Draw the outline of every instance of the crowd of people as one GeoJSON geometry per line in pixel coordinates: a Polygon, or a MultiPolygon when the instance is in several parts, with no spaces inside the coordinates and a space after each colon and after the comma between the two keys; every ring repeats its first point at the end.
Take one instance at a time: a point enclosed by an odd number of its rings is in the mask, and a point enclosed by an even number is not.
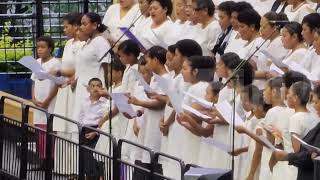
{"type": "MultiPolygon", "coordinates": [[[[82,126],[89,126],[111,134],[118,139],[122,138],[142,145],[155,151],[165,153],[181,159],[186,163],[198,165],[202,167],[227,169],[231,169],[231,156],[235,159],[234,178],[240,180],[279,180],[283,179],[314,180],[320,177],[319,151],[311,150],[301,143],[300,139],[313,146],[320,148],[320,47],[320,16],[318,3],[304,0],[258,0],[236,1],[198,0],[137,0],[121,0],[109,7],[103,19],[97,13],[69,13],[63,18],[64,32],[69,39],[65,46],[61,61],[53,57],[54,43],[50,37],[40,37],[37,41],[37,49],[38,63],[52,75],[66,77],[66,82],[60,86],[49,80],[40,80],[33,74],[32,100],[34,104],[49,111],[77,121],[82,126]],[[111,97],[115,93],[124,93],[127,101],[137,114],[133,115],[121,111],[111,97]],[[221,105],[233,107],[237,117],[242,123],[235,123],[235,134],[230,118],[221,111],[221,105]],[[216,144],[223,144],[230,147],[234,139],[235,148],[228,151],[208,143],[210,140],[216,144]],[[129,31],[136,37],[121,35],[134,23],[129,31]],[[169,86],[165,89],[159,79],[167,80],[169,86]],[[104,54],[113,46],[113,53],[104,54]],[[211,106],[205,105],[202,101],[208,102],[211,106]],[[149,90],[142,82],[149,85],[149,90]]],[[[108,140],[87,129],[78,132],[77,126],[57,118],[53,122],[53,130],[60,136],[73,141],[79,141],[103,153],[108,153],[108,140]]],[[[65,174],[77,174],[79,167],[68,165],[60,167],[59,160],[63,155],[64,163],[76,163],[73,157],[74,149],[56,142],[54,148],[64,148],[64,153],[55,150],[55,171],[65,174]]],[[[127,161],[138,164],[150,164],[150,157],[146,153],[128,146],[123,146],[122,155],[127,161]]],[[[164,175],[177,179],[181,178],[179,167],[171,162],[159,159],[164,175]]],[[[34,114],[34,124],[42,129],[46,127],[45,117],[38,113],[34,114]]],[[[93,167],[87,167],[86,176],[103,176],[100,171],[88,171],[93,167]]],[[[233,110],[227,109],[229,115],[233,114],[233,110]]]]}

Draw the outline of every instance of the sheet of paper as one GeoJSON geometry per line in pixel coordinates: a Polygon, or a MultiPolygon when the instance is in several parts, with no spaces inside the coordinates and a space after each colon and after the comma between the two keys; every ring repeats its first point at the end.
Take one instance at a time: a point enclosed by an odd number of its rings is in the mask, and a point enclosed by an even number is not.
{"type": "MultiPolygon", "coordinates": [[[[223,102],[215,104],[215,106],[218,111],[225,120],[231,125],[233,124],[233,109],[229,102],[227,101],[223,101],[223,102]]],[[[238,114],[239,113],[235,112],[235,126],[241,125],[243,124],[243,120],[241,118],[238,114]]]]}
{"type": "Polygon", "coordinates": [[[212,138],[206,138],[202,137],[201,140],[203,142],[213,146],[227,153],[232,151],[232,147],[231,146],[218,141],[212,138]]]}
{"type": "Polygon", "coordinates": [[[262,135],[257,137],[263,142],[266,147],[272,151],[276,151],[277,150],[273,144],[264,136],[262,136],[262,135]]]}
{"type": "Polygon", "coordinates": [[[133,69],[132,70],[134,74],[138,79],[139,83],[144,89],[146,91],[150,93],[154,92],[156,91],[152,89],[148,83],[144,80],[142,76],[137,70],[133,69]]]}
{"type": "Polygon", "coordinates": [[[299,72],[305,75],[308,79],[312,81],[316,81],[317,79],[317,77],[313,74],[312,74],[306,69],[301,65],[297,63],[292,61],[293,62],[286,62],[286,63],[289,67],[289,69],[299,72]]]}
{"type": "Polygon", "coordinates": [[[190,112],[195,115],[205,120],[213,119],[211,117],[203,114],[197,110],[193,108],[192,107],[185,104],[183,104],[182,107],[183,109],[189,112],[190,112]]]}
{"type": "Polygon", "coordinates": [[[56,77],[51,75],[44,71],[39,72],[35,73],[37,78],[40,79],[48,79],[52,81],[56,84],[61,85],[66,83],[67,79],[67,78],[60,76],[62,77],[56,77]]]}
{"type": "Polygon", "coordinates": [[[273,71],[281,75],[285,74],[284,73],[282,70],[273,63],[270,65],[270,71],[273,71]]]}
{"type": "Polygon", "coordinates": [[[119,110],[120,112],[129,114],[132,117],[136,117],[137,115],[133,108],[129,103],[128,105],[128,97],[123,93],[111,93],[110,95],[115,105],[119,110]]]}
{"type": "Polygon", "coordinates": [[[278,59],[276,58],[271,54],[267,51],[263,49],[259,51],[263,54],[269,59],[277,66],[281,68],[285,67],[289,67],[287,65],[283,63],[281,59],[278,59]]]}
{"type": "Polygon", "coordinates": [[[307,143],[295,135],[293,133],[292,137],[299,141],[301,144],[303,146],[307,149],[312,152],[316,152],[316,153],[320,154],[320,148],[313,146],[307,143]]]}
{"type": "Polygon", "coordinates": [[[34,74],[35,73],[39,72],[44,71],[44,70],[34,57],[30,56],[25,56],[23,57],[17,62],[31,70],[34,74]]]}
{"type": "Polygon", "coordinates": [[[120,30],[124,33],[125,33],[126,36],[130,39],[137,43],[141,50],[146,51],[146,49],[143,45],[131,31],[126,27],[120,27],[120,30]]]}
{"type": "Polygon", "coordinates": [[[184,94],[187,95],[193,99],[202,106],[208,109],[211,109],[213,107],[213,103],[210,102],[206,100],[195,96],[185,91],[184,94]]]}

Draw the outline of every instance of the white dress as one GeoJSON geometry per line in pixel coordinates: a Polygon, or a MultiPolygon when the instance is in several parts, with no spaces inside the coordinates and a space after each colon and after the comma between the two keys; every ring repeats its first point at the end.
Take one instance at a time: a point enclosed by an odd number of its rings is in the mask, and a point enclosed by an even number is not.
{"type": "MultiPolygon", "coordinates": [[[[59,139],[55,143],[55,162],[54,171],[58,173],[67,174],[77,174],[77,165],[70,163],[75,161],[72,154],[76,153],[77,149],[71,146],[67,146],[64,142],[59,143],[59,139]],[[59,160],[63,160],[61,159],[65,160],[65,167],[59,166],[59,160]],[[63,149],[63,153],[61,153],[61,149],[63,149]]],[[[53,113],[72,119],[73,115],[74,99],[75,93],[72,91],[70,86],[66,86],[68,87],[60,88],[57,95],[56,105],[53,113]]],[[[64,52],[62,58],[62,69],[74,69],[75,65],[76,55],[83,44],[84,43],[80,41],[76,41],[73,39],[69,39],[65,45],[64,52]]],[[[78,133],[70,133],[70,127],[74,126],[74,125],[66,121],[59,118],[54,118],[53,123],[53,131],[56,131],[58,135],[76,143],[78,142],[78,133]]]]}
{"type": "MultiPolygon", "coordinates": [[[[161,134],[159,126],[161,118],[163,118],[164,114],[164,108],[160,110],[145,109],[144,113],[148,119],[145,119],[145,125],[144,146],[148,147],[157,152],[159,152],[161,148],[161,134]]],[[[156,91],[158,93],[162,93],[157,83],[154,79],[154,77],[153,76],[150,83],[150,87],[156,91]]],[[[142,161],[146,163],[150,163],[150,157],[148,153],[143,153],[142,161]]],[[[171,79],[171,75],[168,73],[161,75],[162,77],[167,79],[171,79]]]]}
{"type": "MultiPolygon", "coordinates": [[[[139,5],[137,4],[133,5],[131,8],[124,17],[121,18],[120,15],[120,4],[118,3],[110,6],[109,7],[103,19],[102,23],[107,26],[111,36],[115,42],[123,33],[119,28],[122,27],[128,27],[138,18],[140,14],[139,5]]],[[[124,40],[126,39],[126,36],[125,36],[121,39],[124,40]]]]}
{"type": "MultiPolygon", "coordinates": [[[[80,106],[85,98],[89,96],[86,87],[88,83],[91,78],[98,78],[102,81],[103,85],[105,84],[104,71],[102,67],[102,63],[110,63],[110,57],[109,53],[100,63],[99,61],[103,56],[110,48],[110,44],[102,36],[98,36],[93,39],[86,42],[77,55],[76,66],[76,71],[75,78],[77,78],[77,84],[75,92],[75,98],[74,107],[73,120],[78,121],[77,117],[79,116],[80,106]]],[[[71,131],[79,132],[78,131],[75,126],[71,131]]]]}
{"type": "Polygon", "coordinates": [[[319,123],[319,119],[316,114],[314,114],[310,112],[297,112],[292,116],[290,118],[290,128],[289,126],[290,133],[294,133],[299,135],[302,138],[313,128],[319,123]]]}
{"type": "MultiPolygon", "coordinates": [[[[185,161],[183,162],[188,163],[197,164],[198,162],[200,146],[200,138],[192,133],[188,129],[184,128],[181,135],[183,138],[180,145],[181,147],[180,152],[181,150],[181,158],[185,161]]],[[[187,92],[197,97],[199,97],[203,99],[205,98],[206,90],[208,83],[206,82],[199,82],[190,86],[187,92]]],[[[194,102],[191,98],[191,97],[186,95],[185,97],[184,95],[183,103],[187,105],[192,106],[192,102],[193,104],[194,102]]]]}
{"type": "Polygon", "coordinates": [[[302,3],[302,4],[298,6],[299,7],[295,9],[294,10],[292,5],[288,5],[285,9],[284,12],[287,16],[290,22],[291,21],[295,21],[301,24],[304,17],[305,16],[311,13],[315,12],[312,5],[308,3],[302,3]]]}
{"type": "Polygon", "coordinates": [[[164,22],[158,27],[156,28],[152,28],[152,20],[147,22],[143,31],[142,33],[141,31],[141,36],[137,37],[145,48],[148,49],[152,47],[153,46],[157,45],[167,49],[167,47],[171,45],[176,43],[177,41],[181,39],[179,32],[180,29],[169,19],[164,22]]]}
{"type": "MultiPolygon", "coordinates": [[[[284,64],[290,64],[290,62],[294,62],[301,65],[306,68],[307,64],[305,63],[304,62],[304,58],[308,53],[308,49],[304,48],[299,48],[292,52],[292,50],[289,51],[289,52],[283,61],[284,64]]],[[[296,69],[291,69],[294,70],[296,69]]]]}
{"type": "MultiPolygon", "coordinates": [[[[56,85],[53,81],[47,79],[43,80],[41,80],[37,79],[37,75],[33,73],[31,76],[31,78],[34,83],[34,93],[36,100],[42,102],[49,96],[50,92],[56,85]]],[[[37,59],[37,61],[45,71],[50,71],[48,70],[55,69],[57,70],[61,69],[61,63],[58,59],[54,58],[53,58],[43,63],[42,64],[41,59],[37,59]]],[[[36,124],[47,124],[47,119],[46,114],[40,111],[35,110],[34,112],[33,123],[36,124]]],[[[56,97],[54,97],[49,104],[47,110],[49,113],[53,113],[56,101],[56,97]]]]}
{"type": "Polygon", "coordinates": [[[204,28],[200,30],[199,34],[198,35],[195,39],[201,46],[202,47],[203,55],[206,56],[212,56],[213,54],[211,51],[214,47],[219,36],[222,30],[221,29],[219,24],[217,20],[214,20],[204,28]]]}
{"type": "Polygon", "coordinates": [[[273,4],[275,0],[244,0],[247,2],[251,4],[254,8],[260,15],[261,16],[265,15],[266,13],[270,11],[273,4]]]}
{"type": "Polygon", "coordinates": [[[239,50],[240,49],[245,45],[246,41],[240,38],[240,36],[238,32],[234,30],[232,30],[230,38],[225,50],[225,53],[232,52],[233,52],[237,53],[239,50]]]}

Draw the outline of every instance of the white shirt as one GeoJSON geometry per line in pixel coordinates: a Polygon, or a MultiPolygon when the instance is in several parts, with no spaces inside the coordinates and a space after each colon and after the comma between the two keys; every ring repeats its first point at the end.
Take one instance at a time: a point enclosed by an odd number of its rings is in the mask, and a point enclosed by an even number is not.
{"type": "MultiPolygon", "coordinates": [[[[53,81],[47,79],[43,80],[41,80],[37,79],[37,76],[33,73],[30,78],[34,81],[34,91],[36,100],[43,102],[49,95],[52,89],[54,88],[55,84],[53,81]]],[[[54,58],[53,58],[43,63],[42,64],[41,59],[37,59],[37,61],[45,71],[50,71],[48,70],[54,69],[58,70],[61,69],[61,63],[58,59],[54,58]]],[[[34,119],[34,124],[46,124],[46,118],[44,114],[38,111],[36,111],[34,119]]],[[[47,109],[49,113],[53,112],[56,100],[55,96],[51,101],[47,109]]]]}
{"type": "Polygon", "coordinates": [[[303,17],[311,13],[315,12],[311,4],[306,3],[302,3],[295,9],[294,10],[292,5],[288,5],[285,9],[284,12],[287,16],[290,22],[291,21],[295,21],[301,23],[302,23],[303,17]]]}
{"type": "MultiPolygon", "coordinates": [[[[305,66],[308,64],[304,64],[304,58],[308,53],[308,49],[304,48],[299,48],[292,52],[292,50],[289,51],[289,52],[283,61],[283,63],[287,64],[291,62],[294,62],[301,65],[306,68],[305,66]]],[[[294,70],[296,69],[291,69],[294,70]]]]}
{"type": "Polygon", "coordinates": [[[289,129],[291,133],[293,133],[297,134],[301,137],[303,138],[308,132],[318,124],[319,120],[319,118],[315,114],[308,112],[296,112],[290,119],[290,127],[289,129]]]}
{"type": "Polygon", "coordinates": [[[114,4],[109,7],[103,19],[102,23],[107,26],[111,36],[114,41],[118,39],[123,34],[119,28],[122,27],[128,27],[138,18],[140,14],[139,5],[137,4],[133,5],[129,11],[127,12],[125,16],[121,18],[120,15],[120,4],[118,3],[116,4],[114,4]]]}
{"type": "Polygon", "coordinates": [[[104,98],[100,98],[99,100],[92,102],[91,101],[89,97],[87,98],[85,98],[85,99],[81,105],[79,116],[79,122],[81,125],[92,126],[97,126],[99,122],[104,116],[107,109],[107,102],[104,98]]]}
{"type": "Polygon", "coordinates": [[[237,53],[239,50],[240,49],[245,45],[246,41],[240,38],[240,36],[238,32],[234,30],[232,30],[230,38],[225,50],[225,53],[229,52],[233,52],[237,53]]]}

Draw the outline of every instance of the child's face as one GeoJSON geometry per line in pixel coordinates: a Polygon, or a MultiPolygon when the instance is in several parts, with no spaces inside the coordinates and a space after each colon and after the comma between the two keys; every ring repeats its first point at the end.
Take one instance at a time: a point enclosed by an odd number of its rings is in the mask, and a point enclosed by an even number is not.
{"type": "Polygon", "coordinates": [[[192,83],[194,81],[195,77],[193,73],[192,67],[190,66],[188,61],[184,61],[182,67],[181,73],[183,77],[185,82],[190,82],[192,83]]]}
{"type": "Polygon", "coordinates": [[[312,99],[314,108],[317,112],[317,113],[320,118],[320,100],[318,96],[319,95],[313,94],[313,98],[312,99]]]}
{"type": "Polygon", "coordinates": [[[102,88],[102,86],[101,82],[97,81],[94,81],[90,82],[89,86],[89,90],[90,96],[94,97],[98,97],[99,95],[99,90],[103,89],[102,88]]]}
{"type": "Polygon", "coordinates": [[[206,89],[205,101],[206,100],[210,102],[213,102],[214,104],[217,103],[217,98],[218,100],[217,95],[214,94],[212,88],[210,84],[206,89]]]}
{"type": "Polygon", "coordinates": [[[297,97],[292,88],[290,88],[286,96],[288,106],[291,108],[295,108],[295,107],[297,104],[297,97]]]}
{"type": "Polygon", "coordinates": [[[147,83],[150,83],[152,75],[152,73],[145,67],[147,66],[141,65],[139,67],[139,72],[147,83]]]}
{"type": "Polygon", "coordinates": [[[272,89],[271,88],[267,83],[266,87],[263,92],[264,101],[268,104],[271,104],[272,100],[272,89]]]}
{"type": "MultiPolygon", "coordinates": [[[[122,79],[122,75],[123,75],[121,71],[119,71],[112,69],[112,79],[112,83],[116,83],[121,81],[122,79]]],[[[107,77],[109,78],[109,83],[110,81],[110,79],[111,77],[107,77]]]]}
{"type": "Polygon", "coordinates": [[[252,111],[255,117],[258,118],[262,118],[262,117],[264,113],[263,107],[258,105],[252,104],[252,111]]]}
{"type": "Polygon", "coordinates": [[[120,61],[124,64],[130,64],[131,56],[124,53],[120,50],[118,51],[118,55],[120,59],[120,61]]]}
{"type": "Polygon", "coordinates": [[[244,92],[241,92],[240,95],[241,102],[243,107],[246,112],[248,112],[252,110],[252,105],[250,101],[249,100],[248,94],[244,92]]]}
{"type": "Polygon", "coordinates": [[[146,63],[145,67],[146,67],[148,71],[155,72],[153,71],[157,69],[156,61],[158,61],[154,58],[150,58],[149,56],[146,56],[146,63]]]}
{"type": "Polygon", "coordinates": [[[225,65],[221,59],[220,59],[217,64],[216,68],[216,72],[219,77],[227,78],[228,74],[227,69],[225,65]]]}
{"type": "Polygon", "coordinates": [[[51,51],[52,49],[48,47],[48,46],[47,42],[43,41],[38,41],[37,44],[37,53],[39,58],[46,58],[51,56],[51,51]]]}
{"type": "Polygon", "coordinates": [[[67,21],[64,21],[63,24],[64,28],[63,29],[65,35],[69,38],[74,38],[76,36],[77,30],[78,29],[77,26],[75,26],[71,24],[67,21]]]}
{"type": "Polygon", "coordinates": [[[165,65],[168,67],[169,71],[174,71],[175,69],[174,58],[174,54],[173,54],[169,51],[167,51],[166,56],[166,61],[165,65]]]}

